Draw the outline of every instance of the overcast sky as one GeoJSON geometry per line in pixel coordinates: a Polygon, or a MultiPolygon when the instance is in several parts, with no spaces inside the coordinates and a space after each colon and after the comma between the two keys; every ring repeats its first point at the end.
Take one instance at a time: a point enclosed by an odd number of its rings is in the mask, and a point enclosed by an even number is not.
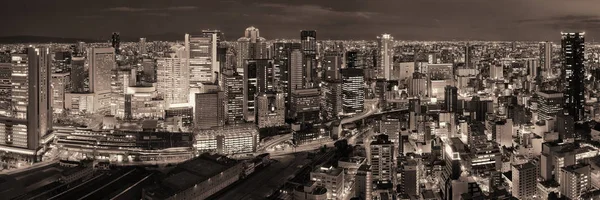
{"type": "Polygon", "coordinates": [[[219,29],[225,32],[228,41],[242,36],[245,27],[254,26],[260,29],[260,35],[268,39],[281,38],[299,38],[299,31],[303,29],[317,29],[318,39],[375,39],[380,33],[389,33],[399,40],[463,40],[467,39],[490,40],[559,40],[561,31],[585,30],[587,40],[600,39],[600,0],[27,0],[25,1],[4,1],[0,7],[3,27],[0,36],[19,35],[54,36],[84,38],[108,38],[112,32],[119,31],[123,37],[139,37],[164,34],[183,34],[187,32],[195,32],[205,29],[219,29]]]}

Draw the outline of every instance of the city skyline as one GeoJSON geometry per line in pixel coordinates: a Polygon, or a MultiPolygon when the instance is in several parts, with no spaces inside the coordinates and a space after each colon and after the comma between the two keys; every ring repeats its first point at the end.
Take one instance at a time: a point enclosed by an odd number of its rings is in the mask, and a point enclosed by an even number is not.
{"type": "Polygon", "coordinates": [[[145,37],[149,40],[168,40],[179,38],[182,33],[195,33],[205,29],[218,29],[226,33],[226,40],[232,41],[244,35],[240,30],[251,25],[262,30],[262,36],[269,39],[280,38],[296,38],[301,29],[318,31],[320,40],[333,39],[363,39],[374,40],[380,33],[389,33],[399,40],[517,40],[522,41],[557,40],[554,34],[561,31],[585,31],[591,39],[600,37],[600,17],[595,10],[597,3],[591,0],[563,1],[558,0],[506,1],[485,1],[465,0],[443,1],[436,0],[414,1],[345,1],[341,3],[337,1],[297,1],[285,2],[274,0],[256,0],[248,1],[232,0],[203,3],[192,1],[167,2],[163,1],[91,2],[83,2],[65,0],[58,2],[49,2],[39,1],[25,7],[8,2],[0,10],[0,15],[6,19],[6,26],[11,28],[1,32],[0,37],[26,35],[57,37],[72,37],[88,39],[106,39],[105,32],[119,31],[124,40],[145,37]]]}

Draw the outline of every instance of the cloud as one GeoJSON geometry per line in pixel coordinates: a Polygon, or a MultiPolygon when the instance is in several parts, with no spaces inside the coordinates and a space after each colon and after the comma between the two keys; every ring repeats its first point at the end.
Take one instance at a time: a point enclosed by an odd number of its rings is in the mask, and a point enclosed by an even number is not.
{"type": "Polygon", "coordinates": [[[158,11],[189,11],[198,9],[198,7],[194,6],[171,6],[173,7],[159,8],[144,8],[124,7],[116,7],[105,9],[105,11],[120,12],[139,12],[158,11]]]}
{"type": "Polygon", "coordinates": [[[268,9],[266,16],[285,23],[296,22],[308,22],[327,23],[321,19],[325,19],[332,22],[344,21],[365,20],[370,19],[378,13],[363,11],[341,11],[318,5],[294,5],[270,3],[264,3],[262,4],[258,4],[257,7],[268,9]]]}
{"type": "Polygon", "coordinates": [[[76,16],[76,18],[85,19],[97,19],[105,17],[101,15],[83,15],[81,16],[76,16]]]}
{"type": "Polygon", "coordinates": [[[107,11],[124,12],[138,12],[149,11],[153,9],[144,8],[140,8],[124,7],[123,7],[112,7],[114,8],[109,8],[105,10],[107,11]]]}
{"type": "Polygon", "coordinates": [[[154,12],[150,13],[145,13],[142,15],[152,16],[165,17],[170,16],[170,14],[161,12],[154,12]]]}
{"type": "Polygon", "coordinates": [[[199,8],[195,6],[176,6],[174,7],[170,7],[166,8],[166,10],[177,11],[182,11],[195,10],[199,8]]]}

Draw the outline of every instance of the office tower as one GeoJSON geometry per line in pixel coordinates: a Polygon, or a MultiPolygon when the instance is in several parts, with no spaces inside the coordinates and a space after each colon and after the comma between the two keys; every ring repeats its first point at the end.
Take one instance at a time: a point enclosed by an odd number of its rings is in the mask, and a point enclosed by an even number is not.
{"type": "Polygon", "coordinates": [[[317,50],[316,31],[312,30],[301,30],[301,46],[303,57],[302,61],[303,63],[303,70],[304,84],[306,88],[310,88],[314,87],[318,85],[317,80],[317,62],[316,58],[317,54],[317,50]]]}
{"type": "Polygon", "coordinates": [[[540,69],[539,60],[532,58],[526,58],[528,59],[524,59],[524,63],[526,70],[527,68],[528,76],[528,80],[532,80],[533,81],[537,80],[540,75],[541,77],[540,69]]]}
{"type": "Polygon", "coordinates": [[[504,78],[504,70],[502,65],[492,65],[494,66],[490,66],[490,78],[494,80],[503,80],[504,78]]]}
{"type": "Polygon", "coordinates": [[[146,38],[140,38],[139,41],[140,54],[142,54],[142,55],[147,53],[146,42],[146,38]]]}
{"type": "Polygon", "coordinates": [[[584,94],[585,88],[584,81],[585,77],[584,60],[584,53],[585,49],[584,38],[584,33],[561,33],[562,35],[561,45],[562,51],[561,51],[563,82],[564,80],[564,93],[565,107],[568,115],[573,117],[574,121],[579,121],[584,120],[584,111],[585,99],[584,94]]]}
{"type": "Polygon", "coordinates": [[[325,97],[322,112],[323,118],[327,120],[332,120],[337,118],[339,113],[343,112],[342,101],[342,85],[341,81],[324,81],[322,87],[323,93],[325,97]]]}
{"type": "Polygon", "coordinates": [[[534,164],[528,162],[526,163],[512,166],[512,195],[517,198],[523,199],[530,198],[536,194],[536,190],[537,180],[536,181],[537,173],[537,169],[534,164]]]}
{"type": "Polygon", "coordinates": [[[187,64],[187,58],[179,56],[185,55],[185,46],[177,45],[171,48],[172,52],[169,53],[169,57],[165,57],[157,58],[157,92],[165,102],[165,108],[168,109],[172,107],[180,107],[176,104],[187,104],[189,99],[189,70],[187,64]]]}
{"type": "Polygon", "coordinates": [[[562,178],[560,184],[560,194],[568,199],[581,199],[581,196],[592,189],[591,184],[592,180],[591,173],[591,169],[590,165],[586,164],[577,164],[575,165],[567,166],[560,169],[560,171],[562,178]]]}
{"type": "Polygon", "coordinates": [[[395,172],[395,156],[394,144],[389,140],[387,135],[382,134],[377,136],[376,140],[371,142],[368,147],[368,164],[371,165],[371,168],[373,180],[385,181],[385,180],[393,182],[396,175],[395,172]]]}
{"type": "MultiPolygon", "coordinates": [[[[52,105],[53,113],[61,113],[63,112],[65,107],[64,105],[65,93],[68,93],[67,89],[70,81],[69,78],[69,73],[52,73],[51,76],[51,89],[52,105]]],[[[1,96],[0,99],[2,98],[1,96]]]]}
{"type": "Polygon", "coordinates": [[[258,59],[254,60],[248,60],[248,68],[251,72],[253,68],[256,69],[257,89],[257,93],[264,93],[268,91],[274,91],[275,87],[275,69],[273,64],[273,60],[265,59],[258,59]]]}
{"type": "Polygon", "coordinates": [[[201,87],[202,83],[214,83],[218,76],[215,74],[219,72],[219,65],[217,58],[218,34],[207,34],[195,35],[185,34],[185,48],[187,51],[188,64],[190,72],[189,73],[190,87],[196,88],[201,87]]]}
{"type": "Polygon", "coordinates": [[[318,88],[310,88],[308,89],[301,89],[293,91],[291,98],[290,114],[290,118],[294,119],[298,122],[310,123],[318,120],[320,116],[320,94],[318,88]]]}
{"type": "Polygon", "coordinates": [[[120,34],[117,32],[113,32],[112,35],[111,40],[111,44],[115,54],[120,54],[120,34]]]}
{"type": "Polygon", "coordinates": [[[551,71],[552,63],[552,43],[548,41],[540,43],[540,64],[541,68],[545,71],[551,71]]]}
{"type": "Polygon", "coordinates": [[[331,52],[333,53],[326,53],[326,54],[323,60],[323,69],[324,67],[323,80],[326,81],[331,81],[340,80],[340,69],[342,65],[342,57],[339,53],[335,52],[331,52]]]}
{"type": "Polygon", "coordinates": [[[12,116],[12,106],[11,99],[12,93],[11,95],[12,85],[11,81],[12,73],[12,67],[11,63],[0,63],[0,116],[3,116],[8,117],[12,116]]]}
{"type": "Polygon", "coordinates": [[[403,194],[407,194],[412,196],[416,196],[420,194],[419,189],[419,178],[418,161],[413,159],[408,159],[410,160],[405,161],[401,169],[402,170],[402,174],[400,183],[402,190],[398,191],[403,194]]]}
{"type": "Polygon", "coordinates": [[[472,52],[472,48],[469,43],[467,43],[464,48],[464,57],[465,67],[469,69],[472,68],[471,57],[472,52]]]}
{"type": "Polygon", "coordinates": [[[444,100],[445,110],[449,112],[454,113],[458,111],[458,92],[457,94],[458,88],[456,87],[452,87],[454,86],[447,85],[445,88],[445,96],[444,94],[445,99],[444,100]]]}
{"type": "Polygon", "coordinates": [[[268,60],[246,60],[244,67],[244,75],[243,73],[244,81],[244,103],[243,107],[244,115],[244,119],[249,122],[254,122],[255,114],[255,98],[259,91],[258,75],[259,66],[267,65],[269,64],[268,60]]]}
{"type": "Polygon", "coordinates": [[[424,97],[428,95],[427,82],[425,75],[418,72],[414,72],[409,81],[408,95],[411,97],[424,97]]]}
{"type": "Polygon", "coordinates": [[[293,49],[290,53],[290,60],[289,71],[290,77],[289,86],[290,92],[292,92],[296,90],[305,88],[304,82],[303,79],[303,74],[302,61],[303,63],[302,53],[300,49],[293,49]]]}
{"type": "Polygon", "coordinates": [[[377,65],[376,70],[377,78],[382,78],[390,81],[392,77],[391,74],[393,66],[394,48],[394,38],[389,34],[385,34],[377,37],[378,41],[378,50],[377,65]]]}
{"type": "Polygon", "coordinates": [[[224,81],[224,93],[226,100],[226,124],[233,125],[240,124],[244,123],[244,77],[236,73],[226,73],[223,75],[224,81]]]}
{"type": "Polygon", "coordinates": [[[361,165],[360,165],[357,171],[355,178],[354,190],[355,194],[354,196],[363,199],[371,199],[372,191],[373,187],[372,186],[373,181],[372,179],[371,166],[365,164],[361,165]]]}
{"type": "Polygon", "coordinates": [[[362,66],[360,66],[359,57],[359,52],[355,50],[351,51],[346,52],[345,57],[345,64],[344,68],[362,68],[362,66]]]}
{"type": "Polygon", "coordinates": [[[563,94],[557,91],[545,90],[543,91],[539,91],[536,93],[538,97],[538,108],[537,113],[539,121],[543,120],[556,119],[558,114],[563,110],[562,104],[563,100],[563,94]]]}
{"type": "Polygon", "coordinates": [[[219,126],[223,126],[225,121],[225,98],[223,92],[213,92],[209,93],[195,93],[195,102],[196,102],[194,118],[194,125],[195,129],[208,129],[219,126]]]}
{"type": "Polygon", "coordinates": [[[26,156],[26,158],[21,157],[20,160],[37,161],[37,150],[40,145],[40,139],[48,133],[52,127],[50,80],[51,68],[50,64],[51,60],[48,49],[30,47],[26,49],[26,54],[13,54],[11,58],[12,69],[11,76],[12,87],[11,92],[12,116],[0,117],[0,150],[26,156]]]}
{"type": "Polygon", "coordinates": [[[76,93],[80,93],[89,92],[90,88],[89,87],[89,74],[88,70],[85,69],[85,57],[72,57],[71,64],[71,71],[70,75],[71,81],[71,92],[76,93]]]}
{"type": "Polygon", "coordinates": [[[285,106],[284,97],[283,93],[275,93],[269,92],[260,94],[256,98],[256,103],[257,117],[256,121],[259,128],[273,127],[277,127],[285,125],[285,106]]]}
{"type": "Polygon", "coordinates": [[[90,92],[92,92],[96,95],[94,100],[99,105],[95,108],[95,112],[104,113],[110,113],[110,94],[112,89],[111,85],[113,73],[113,70],[116,69],[116,64],[114,52],[114,48],[92,48],[88,52],[89,74],[89,84],[90,92]]]}
{"type": "Polygon", "coordinates": [[[260,37],[260,33],[258,28],[252,27],[248,27],[245,31],[244,36],[238,39],[237,50],[237,61],[238,73],[246,73],[242,71],[246,59],[268,59],[268,51],[266,43],[266,38],[260,37]]]}
{"type": "Polygon", "coordinates": [[[157,73],[156,64],[155,60],[151,59],[144,58],[143,60],[142,58],[142,68],[143,66],[142,75],[143,75],[142,78],[146,83],[156,83],[157,79],[156,74],[157,73]]]}
{"type": "Polygon", "coordinates": [[[354,68],[348,68],[346,69],[342,69],[341,72],[343,78],[342,87],[342,99],[343,109],[344,113],[359,113],[363,111],[364,107],[364,100],[365,96],[364,87],[364,73],[362,69],[354,68]]]}

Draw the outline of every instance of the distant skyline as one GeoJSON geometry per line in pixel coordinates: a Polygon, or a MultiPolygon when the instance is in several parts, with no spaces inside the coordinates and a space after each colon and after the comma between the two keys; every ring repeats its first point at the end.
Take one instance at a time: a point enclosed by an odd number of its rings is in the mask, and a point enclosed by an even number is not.
{"type": "Polygon", "coordinates": [[[119,1],[115,0],[95,1],[65,0],[51,1],[33,0],[26,3],[15,1],[3,2],[0,11],[4,26],[0,36],[26,35],[94,39],[108,39],[113,31],[120,32],[124,38],[147,37],[151,40],[171,39],[179,34],[183,40],[183,33],[198,32],[204,29],[218,29],[224,32],[227,40],[234,40],[241,37],[245,28],[251,26],[259,28],[262,36],[268,39],[285,38],[290,39],[299,38],[301,29],[316,30],[318,40],[333,39],[358,39],[375,40],[376,36],[385,33],[391,34],[398,40],[518,40],[522,41],[559,40],[561,31],[585,31],[588,42],[600,37],[600,3],[596,0],[400,0],[236,0],[211,1],[183,0],[176,1],[154,0],[137,0],[119,1]]]}

